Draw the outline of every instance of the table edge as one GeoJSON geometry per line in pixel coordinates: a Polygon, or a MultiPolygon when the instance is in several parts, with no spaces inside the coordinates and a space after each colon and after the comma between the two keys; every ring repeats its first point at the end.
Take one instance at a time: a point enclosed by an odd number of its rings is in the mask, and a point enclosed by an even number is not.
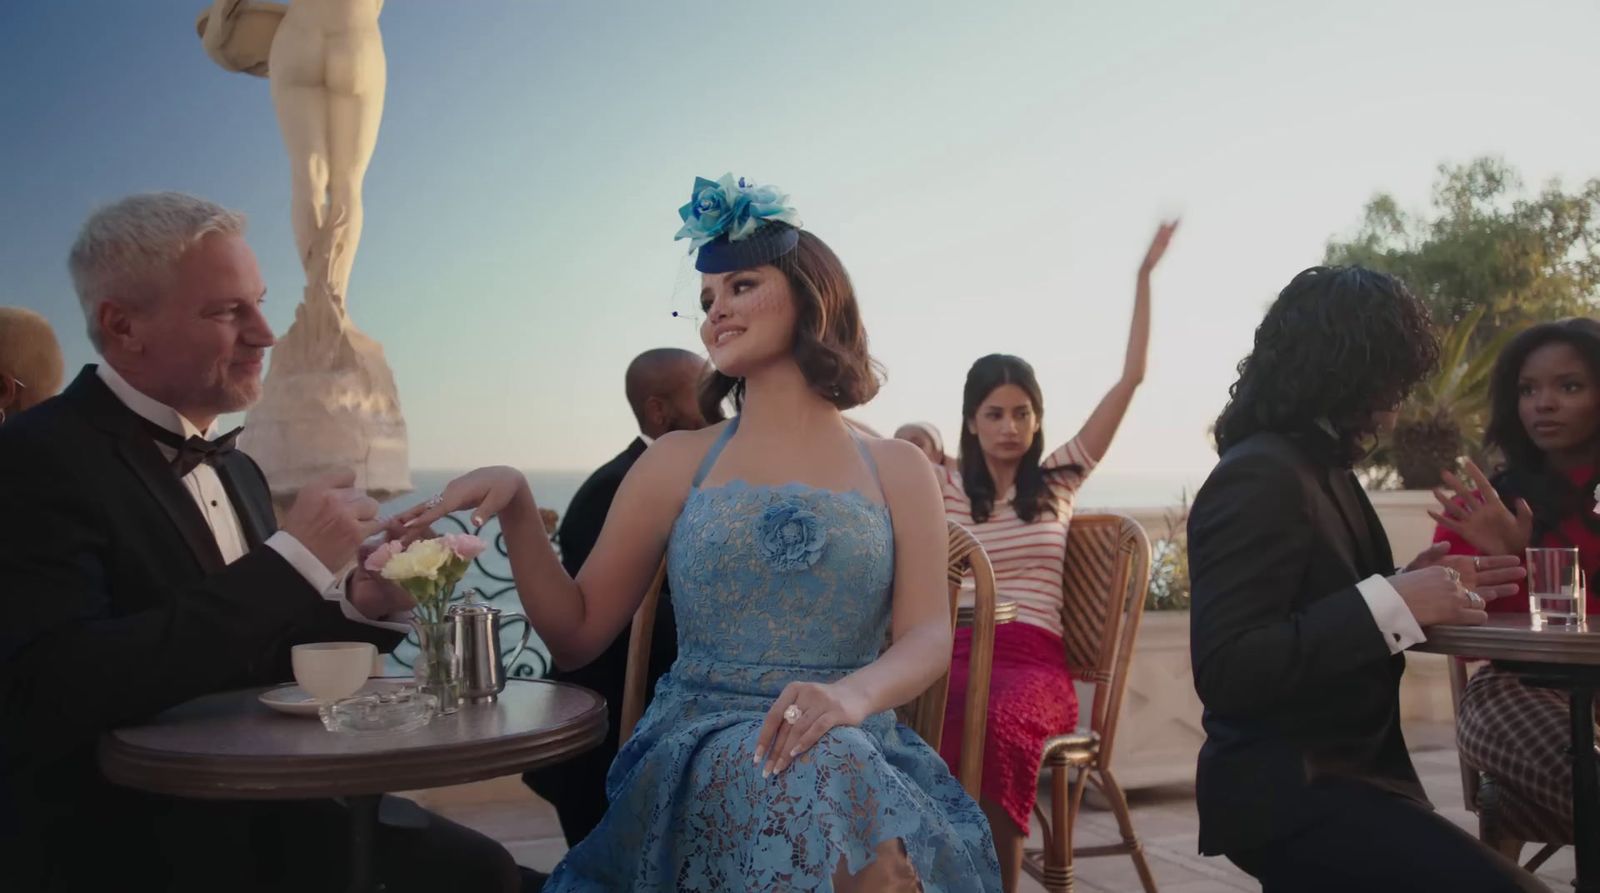
{"type": "Polygon", "coordinates": [[[231,756],[172,754],[121,741],[109,734],[101,736],[96,759],[102,772],[112,783],[153,793],[200,799],[245,799],[274,800],[363,795],[461,784],[517,773],[563,761],[593,748],[603,741],[609,726],[605,700],[594,692],[593,706],[562,724],[534,735],[455,745],[437,745],[384,756],[381,766],[371,767],[372,754],[347,754],[315,757],[295,756],[231,756]]]}
{"type": "Polygon", "coordinates": [[[1550,635],[1527,630],[1488,626],[1434,626],[1425,631],[1426,641],[1410,647],[1411,651],[1449,656],[1574,666],[1600,666],[1600,633],[1595,633],[1590,647],[1574,647],[1573,632],[1550,635]]]}

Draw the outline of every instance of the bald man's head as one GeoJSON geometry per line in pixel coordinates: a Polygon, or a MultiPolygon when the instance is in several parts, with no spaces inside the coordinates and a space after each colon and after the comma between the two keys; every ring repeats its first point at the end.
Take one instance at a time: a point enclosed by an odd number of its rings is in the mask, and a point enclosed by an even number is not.
{"type": "Polygon", "coordinates": [[[63,383],[64,371],[63,355],[50,325],[40,314],[24,308],[0,307],[0,411],[13,412],[24,410],[56,394],[63,383]]]}
{"type": "Polygon", "coordinates": [[[707,372],[707,364],[702,358],[688,351],[675,348],[659,348],[642,353],[631,362],[625,374],[625,392],[642,434],[653,439],[676,430],[694,430],[706,426],[706,421],[698,405],[697,394],[699,384],[707,372]]]}

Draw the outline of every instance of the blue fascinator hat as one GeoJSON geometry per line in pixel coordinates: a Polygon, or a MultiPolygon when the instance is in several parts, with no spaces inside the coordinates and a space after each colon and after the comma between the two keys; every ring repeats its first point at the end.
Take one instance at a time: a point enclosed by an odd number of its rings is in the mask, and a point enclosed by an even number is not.
{"type": "Polygon", "coordinates": [[[758,185],[743,178],[735,179],[730,173],[715,181],[697,176],[690,201],[678,210],[683,224],[673,239],[690,239],[690,253],[698,252],[694,266],[702,273],[724,273],[769,263],[793,250],[798,245],[801,222],[796,210],[787,204],[788,196],[771,185],[758,185]]]}

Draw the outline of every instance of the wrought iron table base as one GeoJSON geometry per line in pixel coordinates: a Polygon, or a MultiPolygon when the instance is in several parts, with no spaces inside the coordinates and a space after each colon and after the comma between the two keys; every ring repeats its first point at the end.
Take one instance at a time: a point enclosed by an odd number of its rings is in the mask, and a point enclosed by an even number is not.
{"type": "Polygon", "coordinates": [[[1582,893],[1600,893],[1600,771],[1595,752],[1594,717],[1593,703],[1596,690],[1600,688],[1600,667],[1516,662],[1501,662],[1506,668],[1523,675],[1527,684],[1568,691],[1570,697],[1574,852],[1575,856],[1575,889],[1582,893]]]}

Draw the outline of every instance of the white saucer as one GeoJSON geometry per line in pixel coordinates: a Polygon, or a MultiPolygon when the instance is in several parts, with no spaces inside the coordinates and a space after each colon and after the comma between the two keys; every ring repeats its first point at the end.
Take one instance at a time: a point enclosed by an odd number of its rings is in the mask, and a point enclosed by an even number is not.
{"type": "MultiPolygon", "coordinates": [[[[262,692],[258,697],[259,701],[270,708],[286,714],[316,718],[319,714],[319,703],[296,684],[290,684],[262,692]]],[[[373,677],[355,694],[369,694],[381,687],[392,687],[405,684],[410,680],[398,677],[373,677]]]]}

